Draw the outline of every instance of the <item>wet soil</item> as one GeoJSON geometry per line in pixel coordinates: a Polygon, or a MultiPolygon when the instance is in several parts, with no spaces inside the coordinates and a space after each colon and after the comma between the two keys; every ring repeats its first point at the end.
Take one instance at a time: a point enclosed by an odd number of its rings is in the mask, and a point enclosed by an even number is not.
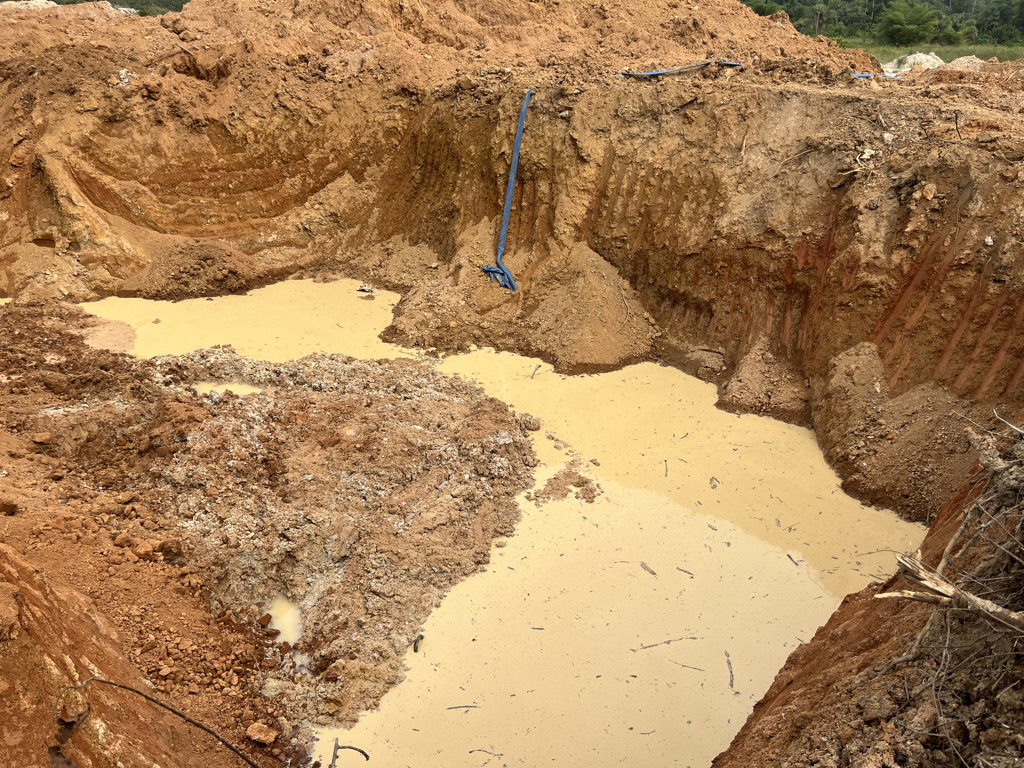
{"type": "MultiPolygon", "coordinates": [[[[74,330],[92,325],[76,307],[53,304],[0,309],[5,343],[0,352],[5,447],[0,493],[4,501],[4,541],[39,564],[55,586],[93,594],[120,632],[117,663],[132,664],[170,701],[243,743],[246,727],[258,720],[280,734],[267,753],[287,754],[291,742],[302,752],[307,742],[290,724],[321,714],[344,720],[373,705],[401,673],[400,655],[413,640],[413,631],[449,588],[488,560],[492,538],[511,533],[518,513],[512,499],[528,482],[535,459],[524,429],[507,408],[467,383],[449,379],[416,362],[360,362],[337,356],[307,358],[303,363],[256,364],[223,350],[151,364],[89,348],[74,330]],[[301,604],[323,630],[316,645],[306,644],[317,677],[302,679],[317,695],[297,695],[291,650],[260,622],[262,606],[283,590],[301,604]],[[232,367],[261,372],[270,391],[242,398],[232,394],[202,396],[185,385],[191,373],[232,367]]],[[[16,733],[37,746],[51,724],[43,712],[36,729],[16,733]]],[[[49,682],[46,690],[79,681],[73,670],[49,682]]],[[[134,738],[141,751],[131,764],[150,764],[152,751],[134,738]]],[[[27,603],[15,594],[19,622],[29,621],[27,603]]],[[[46,755],[34,753],[25,765],[41,764],[46,755]]],[[[18,661],[4,652],[4,665],[18,661]]]]}
{"type": "MultiPolygon", "coordinates": [[[[178,504],[155,486],[174,481],[196,526],[215,531],[218,498],[247,505],[231,444],[209,437],[205,464],[188,464],[187,438],[220,417],[244,447],[253,406],[237,396],[202,398],[175,382],[178,375],[83,346],[72,329],[102,345],[131,343],[126,327],[96,326],[54,300],[92,300],[114,295],[180,299],[238,293],[292,276],[359,278],[403,293],[388,339],[419,347],[423,355],[481,345],[536,355],[563,370],[605,370],[643,359],[665,359],[720,386],[725,406],[809,424],[850,493],[925,522],[967,481],[976,454],[962,427],[984,428],[1024,406],[1024,307],[1020,253],[1021,64],[986,63],[978,72],[911,71],[898,83],[849,75],[880,70],[871,56],[798,35],[783,14],[761,19],[736,2],[477,3],[471,8],[399,2],[309,3],[192,0],[182,12],[157,19],[124,16],[103,2],[43,9],[0,3],[0,296],[18,298],[2,315],[0,405],[5,451],[5,540],[59,589],[78,586],[106,602],[138,665],[156,685],[236,736],[249,720],[282,731],[266,751],[285,750],[286,690],[270,705],[253,698],[250,663],[267,637],[251,630],[263,573],[246,574],[248,613],[208,615],[222,588],[213,554],[233,541],[206,540],[209,559],[174,565],[178,504]],[[506,259],[523,287],[511,296],[483,279],[478,267],[492,260],[519,102],[530,86],[538,87],[528,120],[506,259]],[[742,69],[712,65],[649,81],[615,74],[720,59],[742,61],[742,69]],[[190,638],[209,634],[220,650],[194,650],[190,638]],[[122,570],[122,598],[99,588],[122,570]],[[200,666],[184,674],[174,654],[200,666]]],[[[292,367],[270,384],[286,392],[290,375],[313,383],[281,401],[310,422],[262,422],[260,437],[302,436],[295,462],[330,466],[333,414],[314,386],[340,374],[321,360],[311,370],[292,367]]],[[[238,542],[270,546],[278,569],[290,570],[286,533],[302,523],[299,490],[273,500],[274,483],[305,484],[283,464],[288,453],[261,463],[254,497],[284,510],[265,529],[232,531],[238,542]]],[[[372,389],[411,376],[432,391],[415,366],[362,367],[372,389]]],[[[122,722],[145,750],[119,758],[127,765],[164,755],[149,729],[122,722]]],[[[396,651],[382,641],[369,673],[387,681],[396,651]]],[[[886,621],[866,614],[850,633],[879,638],[886,621]]],[[[364,408],[413,408],[390,389],[364,408]]],[[[524,462],[500,492],[509,501],[530,473],[524,462]]],[[[488,524],[500,530],[515,513],[497,503],[488,524]]],[[[208,766],[209,756],[190,743],[180,760],[208,766]]],[[[67,668],[38,687],[48,692],[78,673],[67,668]]],[[[27,596],[19,605],[20,641],[29,638],[27,596]]],[[[81,732],[87,750],[100,743],[101,730],[81,732]]],[[[505,424],[496,405],[484,422],[505,424]]],[[[824,635],[815,648],[840,647],[824,635]]]]}
{"type": "MultiPolygon", "coordinates": [[[[922,531],[883,511],[865,508],[842,494],[807,430],[764,418],[726,414],[714,408],[714,387],[669,368],[644,363],[612,373],[567,377],[536,359],[483,350],[425,360],[439,372],[458,374],[529,414],[521,419],[532,430],[541,473],[511,541],[499,540],[492,568],[455,588],[420,631],[430,644],[405,650],[406,679],[350,731],[320,730],[319,757],[332,760],[332,737],[393,761],[412,755],[432,755],[437,764],[477,764],[476,746],[534,762],[553,758],[567,762],[583,752],[594,765],[616,765],[639,749],[656,760],[683,754],[705,765],[725,744],[788,650],[828,614],[840,596],[884,572],[884,547],[914,548],[922,531]],[[549,716],[554,712],[589,712],[574,719],[589,735],[586,747],[564,738],[564,726],[549,716]],[[679,713],[697,700],[701,714],[684,729],[673,728],[679,713]],[[581,626],[589,637],[585,658],[578,651],[581,626]],[[452,717],[460,717],[459,738],[451,736],[452,717]],[[608,696],[617,680],[623,692],[608,696]]],[[[403,359],[409,351],[375,341],[399,296],[379,290],[372,308],[363,303],[356,280],[320,284],[294,280],[233,298],[172,303],[114,298],[85,306],[137,334],[136,345],[162,367],[190,360],[185,377],[219,377],[235,389],[240,379],[273,387],[266,365],[217,352],[158,357],[220,338],[256,357],[288,358],[288,350],[361,351],[403,359]],[[300,316],[287,310],[301,299],[308,310],[300,316]]],[[[302,615],[288,631],[303,638],[301,653],[335,631],[319,611],[296,606],[302,615]]],[[[289,693],[304,699],[322,694],[299,674],[289,693]]],[[[302,713],[316,712],[316,702],[306,702],[302,713]]],[[[278,599],[267,611],[279,616],[278,599]]]]}

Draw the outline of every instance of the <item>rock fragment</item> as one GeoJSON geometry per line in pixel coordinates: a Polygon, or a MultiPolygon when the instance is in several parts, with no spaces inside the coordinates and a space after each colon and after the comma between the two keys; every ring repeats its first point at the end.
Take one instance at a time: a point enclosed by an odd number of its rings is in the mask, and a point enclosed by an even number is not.
{"type": "Polygon", "coordinates": [[[258,720],[248,727],[246,731],[247,737],[254,742],[268,746],[274,743],[279,736],[279,732],[273,729],[258,720]]]}

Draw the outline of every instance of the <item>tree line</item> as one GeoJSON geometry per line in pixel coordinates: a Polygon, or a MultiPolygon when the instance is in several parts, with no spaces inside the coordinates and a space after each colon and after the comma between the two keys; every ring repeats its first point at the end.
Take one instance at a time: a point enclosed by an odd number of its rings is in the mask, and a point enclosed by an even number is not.
{"type": "Polygon", "coordinates": [[[809,35],[824,35],[838,40],[874,38],[883,43],[902,46],[926,43],[957,45],[972,43],[1010,45],[1024,45],[1024,0],[780,0],[742,0],[760,16],[785,11],[799,31],[809,35]]]}
{"type": "MultiPolygon", "coordinates": [[[[185,0],[109,0],[115,8],[130,8],[138,11],[139,15],[148,16],[160,15],[172,11],[181,11],[185,0]]],[[[74,4],[93,1],[91,0],[53,0],[58,4],[74,4]]]]}

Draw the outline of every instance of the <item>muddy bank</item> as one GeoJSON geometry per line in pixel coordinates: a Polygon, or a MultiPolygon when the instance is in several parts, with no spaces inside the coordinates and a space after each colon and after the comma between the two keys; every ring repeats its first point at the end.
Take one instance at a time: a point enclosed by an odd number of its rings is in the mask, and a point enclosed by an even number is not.
{"type": "Polygon", "coordinates": [[[911,768],[967,764],[1008,766],[1020,764],[1024,751],[1021,734],[1020,661],[1016,651],[1021,635],[1020,531],[1021,460],[1024,453],[1018,429],[1000,435],[975,435],[984,466],[942,507],[919,555],[927,573],[936,574],[974,595],[984,593],[991,607],[982,611],[952,600],[939,607],[905,599],[876,599],[880,594],[907,591],[939,597],[906,577],[894,576],[884,583],[850,596],[810,643],[793,654],[730,747],[713,762],[715,767],[760,765],[781,766],[903,765],[911,768]],[[1009,623],[991,611],[1002,611],[1017,623],[1009,623]]]}
{"type": "Polygon", "coordinates": [[[125,656],[164,697],[255,749],[245,730],[258,721],[277,734],[265,750],[268,756],[303,752],[309,738],[292,725],[306,719],[352,720],[401,678],[401,658],[420,624],[449,588],[488,560],[493,538],[511,533],[518,514],[513,497],[528,484],[534,459],[526,429],[509,409],[468,384],[450,379],[417,362],[361,362],[339,356],[312,357],[299,363],[255,364],[225,350],[149,363],[87,347],[79,336],[94,324],[76,308],[53,303],[44,307],[10,305],[0,310],[4,346],[0,347],[0,409],[4,450],[0,478],[5,543],[30,556],[60,587],[84,587],[119,628],[125,656]],[[304,607],[307,631],[301,650],[311,657],[311,675],[296,676],[291,646],[275,642],[261,607],[282,592],[304,607]],[[198,395],[188,383],[225,377],[259,382],[264,392],[243,398],[230,394],[198,395]]]}

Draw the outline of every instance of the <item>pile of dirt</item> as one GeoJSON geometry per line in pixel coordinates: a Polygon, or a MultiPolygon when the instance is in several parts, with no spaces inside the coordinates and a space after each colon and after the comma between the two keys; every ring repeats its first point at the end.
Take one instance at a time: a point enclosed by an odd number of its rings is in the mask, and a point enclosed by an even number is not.
{"type": "Polygon", "coordinates": [[[985,406],[960,400],[945,389],[928,383],[895,395],[887,380],[877,346],[865,341],[831,360],[829,379],[818,381],[814,418],[819,427],[818,438],[827,459],[843,479],[844,490],[861,499],[898,509],[906,518],[928,523],[968,476],[977,459],[965,430],[970,425],[990,421],[992,412],[985,406]]]}
{"type": "Polygon", "coordinates": [[[881,66],[884,73],[892,75],[896,75],[913,70],[916,66],[926,70],[944,66],[945,62],[933,52],[927,54],[918,52],[900,57],[881,66]]]}
{"type": "Polygon", "coordinates": [[[798,424],[810,424],[810,391],[806,378],[785,361],[778,363],[770,349],[770,340],[763,335],[739,362],[734,373],[724,386],[717,406],[726,410],[747,413],[756,413],[798,424]]]}
{"type": "MultiPolygon", "coordinates": [[[[558,472],[547,481],[543,488],[529,496],[538,507],[549,501],[566,499],[572,492],[576,498],[591,504],[602,492],[600,485],[579,472],[581,462],[579,458],[574,458],[567,466],[558,472]]],[[[548,435],[550,440],[554,436],[548,435]]]]}
{"type": "Polygon", "coordinates": [[[945,68],[958,71],[969,71],[976,72],[982,70],[985,64],[985,61],[975,56],[971,55],[957,58],[945,65],[945,68]]]}
{"type": "MultiPolygon", "coordinates": [[[[449,589],[489,560],[493,539],[512,534],[519,514],[513,499],[528,485],[535,460],[526,430],[504,405],[483,395],[475,385],[447,377],[414,361],[358,361],[338,356],[311,356],[295,362],[271,365],[241,357],[227,349],[155,360],[157,370],[181,383],[210,380],[239,381],[265,388],[245,397],[212,395],[201,423],[188,433],[188,450],[173,450],[173,459],[136,475],[136,481],[154,487],[175,510],[190,558],[210,563],[221,575],[209,599],[224,607],[252,606],[283,593],[302,610],[303,641],[297,648],[309,657],[308,674],[293,670],[291,648],[279,648],[286,672],[272,671],[263,678],[262,691],[271,699],[281,694],[292,718],[351,723],[403,677],[401,660],[427,616],[449,589]]],[[[150,450],[164,441],[142,432],[140,450],[150,450]]]]}
{"type": "MultiPolygon", "coordinates": [[[[535,459],[526,433],[540,424],[530,415],[519,418],[475,387],[412,361],[362,362],[338,356],[316,356],[286,365],[254,362],[223,349],[147,362],[86,347],[80,333],[90,322],[77,307],[53,303],[0,307],[0,499],[5,543],[34,562],[58,588],[82,587],[119,629],[124,656],[174,705],[244,743],[248,726],[258,721],[279,735],[266,749],[267,757],[303,753],[310,737],[289,724],[320,717],[351,722],[402,677],[400,657],[447,589],[488,561],[493,538],[511,534],[518,515],[514,497],[529,484],[535,459]],[[311,660],[300,670],[292,647],[276,643],[262,605],[282,592],[303,608],[303,652],[311,660]],[[198,395],[189,384],[210,380],[247,381],[265,388],[256,396],[198,395]]],[[[99,746],[84,728],[85,752],[99,746]]],[[[0,647],[0,665],[13,659],[0,647]]]]}
{"type": "Polygon", "coordinates": [[[481,279],[480,265],[487,260],[488,235],[485,228],[460,248],[445,272],[433,270],[408,291],[396,309],[394,321],[383,337],[387,340],[417,347],[465,350],[472,344],[487,343],[501,349],[536,355],[554,362],[559,369],[566,372],[616,367],[649,357],[658,334],[653,318],[641,307],[636,294],[610,264],[580,242],[566,255],[554,243],[523,258],[518,254],[508,260],[522,279],[536,286],[533,291],[496,292],[491,281],[481,279]]]}

